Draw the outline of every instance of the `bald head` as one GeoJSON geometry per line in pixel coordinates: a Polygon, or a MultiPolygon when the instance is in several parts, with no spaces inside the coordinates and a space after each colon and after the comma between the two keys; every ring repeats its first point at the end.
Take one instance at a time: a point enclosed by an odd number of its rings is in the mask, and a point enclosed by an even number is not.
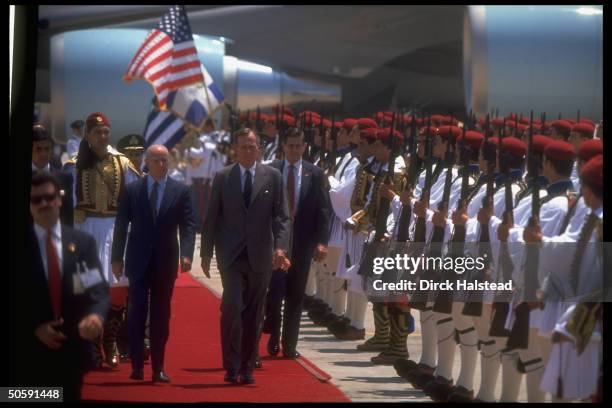
{"type": "Polygon", "coordinates": [[[168,156],[169,154],[168,149],[163,145],[151,145],[146,151],[146,157],[149,157],[153,155],[163,155],[168,156]]]}
{"type": "Polygon", "coordinates": [[[169,153],[166,147],[162,145],[151,145],[146,151],[145,159],[145,163],[149,171],[149,175],[155,179],[156,181],[160,181],[166,175],[168,171],[169,153]]]}

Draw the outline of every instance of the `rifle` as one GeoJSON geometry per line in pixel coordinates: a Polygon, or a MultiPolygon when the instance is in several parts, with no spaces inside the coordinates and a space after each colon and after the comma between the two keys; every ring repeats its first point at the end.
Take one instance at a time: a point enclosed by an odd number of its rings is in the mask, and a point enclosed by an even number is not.
{"type": "Polygon", "coordinates": [[[331,151],[329,154],[329,168],[335,171],[337,151],[337,132],[335,119],[335,115],[333,113],[331,117],[332,125],[330,136],[332,141],[331,151]]]}
{"type": "Polygon", "coordinates": [[[261,114],[259,104],[257,107],[257,112],[256,116],[255,125],[256,130],[258,133],[262,131],[261,120],[261,114]]]}
{"type": "MultiPolygon", "coordinates": [[[[427,126],[425,142],[426,143],[425,158],[425,162],[426,170],[424,187],[422,188],[420,200],[425,202],[427,207],[429,205],[430,191],[433,183],[432,164],[432,141],[430,135],[431,121],[431,117],[429,117],[427,126]]],[[[415,225],[414,242],[412,249],[413,253],[420,255],[426,244],[426,221],[425,217],[417,217],[415,225]]],[[[412,297],[410,303],[411,307],[418,310],[425,310],[427,299],[426,293],[417,291],[412,297]]]]}
{"type": "MultiPolygon", "coordinates": [[[[494,179],[496,158],[489,149],[488,141],[490,137],[489,135],[490,127],[490,119],[488,114],[485,121],[485,126],[484,133],[485,137],[482,148],[482,152],[483,156],[487,162],[487,177],[486,194],[482,201],[482,209],[486,209],[493,203],[494,189],[494,179]]],[[[485,259],[485,265],[482,273],[477,276],[479,280],[485,276],[484,272],[489,268],[492,256],[488,224],[481,224],[479,232],[479,256],[485,259]]],[[[484,293],[483,291],[477,291],[471,296],[471,300],[466,301],[462,314],[469,316],[482,316],[482,304],[484,293]]],[[[499,156],[499,147],[497,155],[499,156]]],[[[502,129],[502,136],[503,132],[504,126],[502,129]]]]}
{"type": "MultiPolygon", "coordinates": [[[[410,147],[410,163],[408,171],[408,182],[406,188],[413,192],[419,172],[420,164],[417,155],[417,130],[415,114],[413,110],[412,116],[411,129],[411,137],[412,139],[410,147]]],[[[401,243],[408,241],[408,228],[409,228],[412,211],[410,203],[402,204],[398,224],[398,234],[397,241],[401,243]]]]}
{"type": "MultiPolygon", "coordinates": [[[[500,170],[504,173],[505,205],[503,216],[503,222],[507,225],[513,225],[513,199],[511,187],[512,183],[509,176],[510,171],[509,164],[508,153],[503,150],[503,140],[501,137],[498,151],[500,152],[500,170]]],[[[503,298],[503,296],[498,296],[499,300],[494,301],[491,325],[489,335],[500,337],[508,337],[509,331],[504,327],[506,318],[509,311],[509,301],[503,298]]],[[[511,279],[513,264],[511,259],[507,242],[500,242],[499,255],[498,254],[499,264],[502,270],[502,278],[505,283],[511,279]]]]}
{"type": "MultiPolygon", "coordinates": [[[[445,164],[447,169],[442,199],[438,205],[438,211],[447,212],[449,203],[452,180],[452,172],[454,161],[455,152],[450,150],[451,142],[450,138],[447,142],[447,148],[445,158],[445,164]]],[[[429,256],[439,257],[442,252],[442,246],[444,242],[445,230],[445,226],[439,226],[435,225],[432,235],[430,246],[429,256]]],[[[451,291],[440,291],[432,308],[436,312],[450,314],[452,310],[452,295],[451,291]]],[[[463,137],[465,137],[466,125],[463,126],[463,137]]],[[[442,275],[445,275],[443,271],[442,275]]],[[[452,122],[452,114],[451,119],[452,122]]]]}
{"type": "Polygon", "coordinates": [[[319,128],[320,142],[321,144],[319,152],[320,156],[318,165],[322,169],[324,169],[325,162],[326,148],[325,138],[326,130],[324,123],[324,118],[322,115],[321,118],[319,128]]]}
{"type": "MultiPolygon", "coordinates": [[[[381,196],[378,202],[375,224],[375,233],[371,242],[364,247],[364,256],[359,270],[359,274],[365,277],[371,275],[373,268],[373,261],[379,252],[379,247],[384,237],[387,230],[387,220],[390,209],[390,201],[386,196],[381,196]]],[[[387,170],[385,178],[381,183],[392,184],[393,180],[395,163],[396,158],[395,139],[393,132],[393,128],[395,120],[395,114],[393,114],[389,142],[390,152],[387,164],[387,170]]],[[[371,200],[376,200],[379,198],[373,195],[371,200]]],[[[364,290],[367,283],[366,279],[364,279],[364,290]]]]}
{"type": "MultiPolygon", "coordinates": [[[[510,332],[507,344],[507,348],[518,349],[526,349],[528,345],[529,327],[529,315],[530,309],[527,303],[523,302],[516,308],[514,324],[510,332]]],[[[528,142],[529,155],[528,162],[529,173],[532,183],[532,201],[531,216],[529,222],[529,226],[534,226],[539,217],[540,207],[539,187],[536,183],[539,175],[539,163],[533,151],[533,111],[530,112],[530,124],[528,142]]],[[[535,244],[526,244],[526,259],[524,271],[525,281],[525,300],[535,299],[536,291],[538,284],[539,250],[539,246],[535,244]]]]}

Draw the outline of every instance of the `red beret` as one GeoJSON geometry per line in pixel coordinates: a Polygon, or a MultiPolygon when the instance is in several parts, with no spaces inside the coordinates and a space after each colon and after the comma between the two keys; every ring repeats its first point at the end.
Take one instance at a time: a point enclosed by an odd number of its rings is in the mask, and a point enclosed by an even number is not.
{"type": "Polygon", "coordinates": [[[86,120],[86,127],[88,130],[93,128],[97,126],[103,126],[110,127],[110,124],[108,120],[104,114],[100,112],[94,112],[89,115],[86,120]]]}
{"type": "Polygon", "coordinates": [[[565,119],[566,121],[571,123],[573,125],[577,123],[576,120],[572,119],[565,119]]]}
{"type": "Polygon", "coordinates": [[[553,140],[545,147],[544,151],[544,155],[548,158],[554,160],[573,160],[575,157],[575,153],[572,144],[561,140],[553,140]]]}
{"type": "Polygon", "coordinates": [[[260,116],[260,120],[264,122],[271,123],[276,123],[276,116],[274,115],[261,114],[260,116]]]}
{"type": "Polygon", "coordinates": [[[592,139],[583,142],[579,147],[577,155],[580,160],[585,162],[598,155],[603,154],[603,142],[599,139],[592,139]]]}
{"type": "Polygon", "coordinates": [[[320,125],[321,120],[319,116],[309,115],[305,115],[307,116],[302,117],[303,122],[304,120],[305,125],[309,125],[318,126],[320,125]]]}
{"type": "Polygon", "coordinates": [[[526,153],[526,144],[521,140],[517,138],[513,137],[504,137],[502,140],[502,148],[506,151],[515,156],[520,157],[524,156],[526,153]]]}
{"type": "Polygon", "coordinates": [[[378,128],[370,127],[363,129],[360,133],[360,137],[362,137],[366,139],[375,140],[377,139],[378,128]]]}
{"type": "Polygon", "coordinates": [[[595,122],[590,119],[586,118],[581,118],[583,119],[580,119],[579,123],[586,123],[591,124],[594,128],[595,126],[595,122]]]}
{"type": "Polygon", "coordinates": [[[282,120],[287,126],[291,126],[291,127],[295,126],[296,122],[295,118],[293,116],[286,114],[284,114],[282,118],[282,120]]]}
{"type": "MultiPolygon", "coordinates": [[[[292,116],[294,115],[293,111],[290,107],[284,106],[282,108],[282,112],[284,115],[288,115],[292,116]]],[[[273,110],[276,114],[279,110],[279,104],[277,104],[273,106],[273,110]]]]}
{"type": "MultiPolygon", "coordinates": [[[[467,130],[465,133],[465,140],[472,150],[476,151],[480,149],[484,139],[484,135],[478,131],[467,130]]],[[[463,140],[463,134],[460,134],[457,138],[457,144],[461,144],[463,140]]]]}
{"type": "Polygon", "coordinates": [[[334,124],[335,129],[338,130],[343,127],[343,122],[341,121],[335,121],[334,124]]]}
{"type": "MultiPolygon", "coordinates": [[[[390,128],[386,128],[384,129],[380,129],[377,133],[377,138],[380,140],[384,143],[386,143],[389,139],[391,134],[391,130],[390,128]]],[[[404,140],[401,134],[396,130],[394,130],[393,133],[394,136],[396,141],[404,140]]]]}
{"type": "Polygon", "coordinates": [[[566,132],[570,132],[572,127],[572,124],[566,120],[556,120],[551,123],[550,122],[550,126],[555,128],[557,131],[566,132]]]}
{"type": "Polygon", "coordinates": [[[326,128],[331,129],[332,125],[332,122],[331,121],[327,119],[323,119],[323,126],[326,128]]]}
{"type": "Polygon", "coordinates": [[[553,139],[547,136],[546,136],[539,134],[535,134],[537,135],[533,135],[533,149],[534,151],[539,153],[543,153],[547,145],[553,141],[553,139]]]}
{"type": "Polygon", "coordinates": [[[377,124],[373,119],[369,118],[361,118],[357,120],[357,123],[360,128],[360,129],[373,128],[378,128],[377,124]]]}
{"type": "Polygon", "coordinates": [[[435,115],[431,115],[430,118],[433,125],[433,122],[437,122],[441,124],[446,122],[447,117],[443,115],[437,114],[433,114],[435,115]]]}
{"type": "Polygon", "coordinates": [[[493,118],[490,122],[492,126],[497,127],[502,127],[504,123],[504,120],[501,118],[493,118]]]}
{"type": "Polygon", "coordinates": [[[520,119],[519,120],[520,123],[525,125],[529,125],[530,121],[529,118],[525,117],[524,117],[520,119]]]}
{"type": "Polygon", "coordinates": [[[490,145],[496,148],[499,144],[499,138],[497,137],[490,137],[487,142],[490,145]]]}
{"type": "Polygon", "coordinates": [[[603,189],[603,155],[597,155],[589,160],[587,163],[582,166],[581,170],[580,177],[591,185],[596,188],[603,189]]]}
{"type": "Polygon", "coordinates": [[[312,115],[314,117],[320,117],[320,114],[314,111],[302,111],[299,116],[301,117],[304,116],[308,116],[312,115]]]}
{"type": "Polygon", "coordinates": [[[594,134],[595,130],[594,126],[593,126],[588,123],[578,123],[571,127],[571,132],[575,132],[579,133],[582,137],[592,138],[594,134]]]}
{"type": "Polygon", "coordinates": [[[508,120],[505,122],[505,126],[511,128],[515,128],[517,124],[514,120],[508,120]]]}
{"type": "Polygon", "coordinates": [[[357,120],[352,118],[347,118],[342,122],[344,127],[344,128],[350,131],[357,123],[357,120]]]}
{"type": "Polygon", "coordinates": [[[378,121],[381,121],[385,119],[385,115],[384,112],[380,111],[374,114],[374,119],[378,121]]]}
{"type": "Polygon", "coordinates": [[[506,121],[514,121],[518,119],[518,115],[514,113],[511,113],[505,117],[506,121]]]}
{"type": "Polygon", "coordinates": [[[452,126],[447,125],[443,126],[442,126],[437,129],[437,134],[439,134],[444,141],[448,140],[449,135],[452,136],[452,141],[456,140],[457,137],[462,134],[462,129],[456,126],[452,126]]]}

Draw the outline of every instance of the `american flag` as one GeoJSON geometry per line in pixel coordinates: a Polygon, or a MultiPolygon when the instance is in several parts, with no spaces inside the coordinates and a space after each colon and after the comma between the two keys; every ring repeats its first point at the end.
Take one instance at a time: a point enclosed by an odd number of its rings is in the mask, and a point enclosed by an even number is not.
{"type": "Polygon", "coordinates": [[[123,79],[127,81],[134,79],[145,79],[153,86],[161,109],[165,109],[168,95],[171,91],[198,83],[203,84],[204,80],[197,52],[184,6],[175,4],[162,18],[157,27],[150,32],[132,60],[123,79]]]}
{"type": "Polygon", "coordinates": [[[152,103],[152,108],[147,118],[147,122],[143,133],[145,140],[145,146],[148,147],[154,144],[161,144],[170,149],[180,141],[188,132],[188,131],[182,119],[178,117],[170,111],[161,111],[156,105],[154,96],[152,103]]]}

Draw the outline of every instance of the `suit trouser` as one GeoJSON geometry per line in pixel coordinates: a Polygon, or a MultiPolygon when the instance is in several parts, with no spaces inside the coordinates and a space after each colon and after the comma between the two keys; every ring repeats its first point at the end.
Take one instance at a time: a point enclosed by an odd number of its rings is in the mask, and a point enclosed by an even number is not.
{"type": "Polygon", "coordinates": [[[306,259],[294,259],[292,265],[286,273],[280,270],[275,270],[272,275],[266,300],[266,320],[264,324],[267,331],[271,332],[271,337],[279,339],[281,331],[281,309],[283,298],[285,302],[284,309],[282,315],[282,345],[284,350],[295,350],[297,344],[301,319],[302,306],[311,258],[310,256],[306,259]]]}
{"type": "Polygon", "coordinates": [[[223,289],[221,304],[221,337],[223,360],[223,367],[227,370],[237,370],[249,371],[253,370],[257,354],[258,344],[266,292],[270,280],[271,272],[267,272],[263,274],[256,273],[252,268],[249,262],[246,247],[230,267],[220,271],[223,289]]]}
{"type": "Polygon", "coordinates": [[[150,311],[150,336],[151,360],[153,372],[163,370],[164,366],[165,347],[169,336],[169,325],[171,313],[171,300],[176,278],[175,274],[162,271],[157,268],[155,260],[152,260],[150,264],[145,277],[141,279],[130,277],[128,317],[128,335],[132,366],[134,370],[143,368],[144,362],[144,344],[145,326],[147,318],[147,311],[150,311]]]}

